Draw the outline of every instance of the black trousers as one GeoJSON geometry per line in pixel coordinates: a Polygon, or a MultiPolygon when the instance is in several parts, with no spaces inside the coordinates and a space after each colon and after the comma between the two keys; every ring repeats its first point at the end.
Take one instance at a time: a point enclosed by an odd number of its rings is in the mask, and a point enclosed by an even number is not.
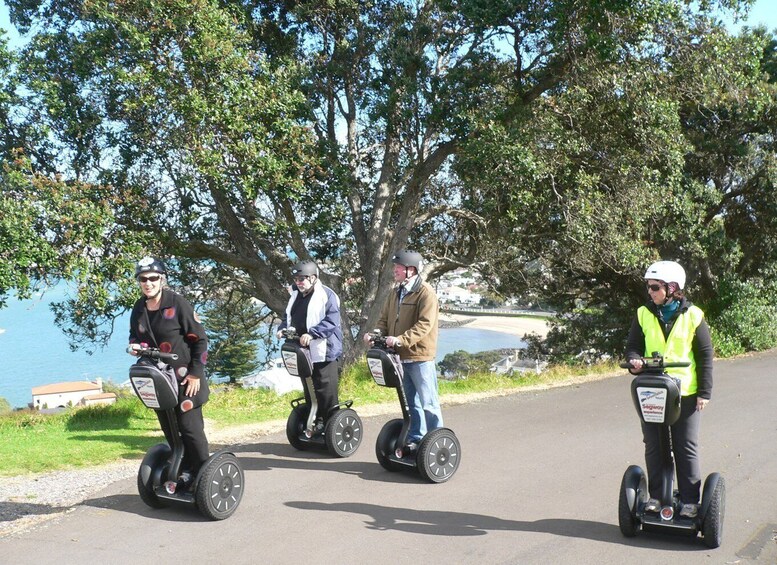
{"type": "MultiPolygon", "coordinates": [[[[681,415],[677,422],[671,426],[672,444],[672,451],[674,456],[678,490],[681,502],[697,504],[700,500],[701,480],[700,464],[698,455],[701,414],[696,408],[697,395],[681,397],[681,415]]],[[[651,498],[660,498],[663,484],[663,479],[661,471],[662,462],[659,439],[660,426],[653,424],[645,424],[643,421],[642,425],[648,480],[648,487],[651,498]]]]}
{"type": "MultiPolygon", "coordinates": [[[[339,360],[318,362],[313,364],[312,380],[318,406],[317,416],[326,420],[329,414],[329,409],[339,404],[338,396],[339,378],[341,370],[341,365],[339,360]]],[[[311,402],[307,388],[303,386],[304,393],[307,403],[311,402]]]]}
{"type": "MultiPolygon", "coordinates": [[[[183,442],[184,448],[183,469],[188,469],[195,475],[201,466],[209,458],[209,445],[204,430],[204,422],[201,405],[186,412],[181,412],[178,406],[175,410],[179,431],[179,436],[183,442]]],[[[168,423],[166,414],[162,412],[157,412],[158,418],[168,444],[172,446],[173,442],[172,432],[168,423]]]]}

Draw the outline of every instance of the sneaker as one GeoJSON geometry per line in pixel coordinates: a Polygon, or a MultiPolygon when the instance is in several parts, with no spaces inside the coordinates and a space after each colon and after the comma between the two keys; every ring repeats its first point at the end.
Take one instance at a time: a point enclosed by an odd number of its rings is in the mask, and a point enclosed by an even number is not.
{"type": "Polygon", "coordinates": [[[193,486],[194,480],[194,476],[189,471],[185,471],[181,473],[176,490],[179,492],[185,492],[190,490],[193,486]]]}
{"type": "Polygon", "coordinates": [[[658,513],[661,508],[661,504],[659,500],[651,498],[646,502],[644,509],[645,512],[658,513]]]}
{"type": "Polygon", "coordinates": [[[313,433],[315,434],[319,434],[323,435],[325,430],[325,427],[323,419],[317,419],[314,424],[313,433]]]}
{"type": "Polygon", "coordinates": [[[414,442],[409,442],[405,447],[402,452],[406,455],[413,454],[417,452],[418,448],[418,443],[414,442]]]}
{"type": "Polygon", "coordinates": [[[679,514],[679,516],[687,518],[696,518],[698,514],[699,506],[698,504],[689,503],[687,504],[683,504],[679,514]]]}

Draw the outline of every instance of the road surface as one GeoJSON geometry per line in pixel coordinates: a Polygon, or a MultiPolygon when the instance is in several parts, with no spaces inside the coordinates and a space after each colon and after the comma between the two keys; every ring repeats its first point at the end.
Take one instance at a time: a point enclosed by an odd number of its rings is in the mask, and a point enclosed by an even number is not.
{"type": "Polygon", "coordinates": [[[251,564],[357,563],[494,564],[777,563],[775,484],[777,480],[777,412],[774,399],[776,351],[735,360],[716,362],[714,396],[702,418],[702,475],[718,470],[727,482],[727,499],[723,546],[711,551],[700,540],[646,533],[627,540],[617,526],[617,499],[621,477],[628,464],[643,464],[641,436],[626,376],[555,389],[522,393],[444,408],[446,425],[456,431],[462,445],[462,466],[450,482],[433,486],[410,474],[385,472],[374,459],[374,441],[387,416],[364,418],[365,436],[361,449],[350,459],[332,459],[323,453],[294,451],[282,434],[272,434],[255,443],[236,447],[246,473],[245,497],[234,516],[222,522],[207,522],[194,511],[146,508],[137,496],[133,480],[117,482],[71,511],[36,528],[0,539],[0,562],[17,564],[108,563],[112,565],[159,562],[251,564]]]}

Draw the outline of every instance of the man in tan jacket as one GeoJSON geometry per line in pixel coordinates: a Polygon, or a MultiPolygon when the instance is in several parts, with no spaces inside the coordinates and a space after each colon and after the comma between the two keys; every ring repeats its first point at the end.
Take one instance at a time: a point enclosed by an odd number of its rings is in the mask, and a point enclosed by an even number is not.
{"type": "MultiPolygon", "coordinates": [[[[394,279],[398,286],[389,294],[376,327],[386,336],[386,344],[398,353],[403,363],[404,375],[403,383],[409,404],[411,420],[407,438],[406,450],[413,452],[425,433],[444,426],[439,400],[435,358],[437,349],[439,305],[435,290],[418,275],[422,269],[422,257],[418,252],[403,250],[392,257],[394,279]]],[[[369,344],[373,336],[367,333],[364,339],[369,344]]]]}

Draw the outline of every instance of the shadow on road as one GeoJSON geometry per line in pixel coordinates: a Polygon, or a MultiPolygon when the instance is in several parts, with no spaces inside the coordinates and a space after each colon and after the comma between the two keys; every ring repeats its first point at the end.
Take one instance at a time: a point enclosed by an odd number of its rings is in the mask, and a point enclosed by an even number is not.
{"type": "Polygon", "coordinates": [[[129,513],[154,519],[164,521],[183,523],[210,522],[210,520],[204,517],[199,513],[194,505],[173,503],[168,507],[160,509],[153,509],[145,505],[136,494],[118,494],[85,500],[82,504],[86,506],[129,513]]]}
{"type": "Polygon", "coordinates": [[[468,513],[400,508],[361,503],[324,503],[308,501],[290,501],[284,504],[290,507],[305,510],[340,512],[365,515],[371,518],[365,526],[373,530],[392,530],[417,534],[440,536],[480,536],[492,531],[512,531],[546,533],[566,537],[571,537],[632,546],[674,550],[701,551],[707,549],[689,537],[651,535],[646,532],[635,538],[627,539],[623,537],[618,527],[612,524],[576,519],[542,519],[534,521],[510,520],[492,516],[468,513]]]}
{"type": "Polygon", "coordinates": [[[370,463],[347,458],[343,459],[332,456],[325,450],[313,449],[305,451],[298,451],[288,444],[272,443],[264,443],[255,445],[233,446],[232,451],[237,454],[244,471],[267,471],[275,469],[290,469],[320,471],[326,471],[356,476],[364,480],[404,484],[422,481],[417,473],[411,472],[389,472],[382,468],[377,461],[370,463]],[[274,457],[257,457],[252,454],[270,455],[274,457]]]}

